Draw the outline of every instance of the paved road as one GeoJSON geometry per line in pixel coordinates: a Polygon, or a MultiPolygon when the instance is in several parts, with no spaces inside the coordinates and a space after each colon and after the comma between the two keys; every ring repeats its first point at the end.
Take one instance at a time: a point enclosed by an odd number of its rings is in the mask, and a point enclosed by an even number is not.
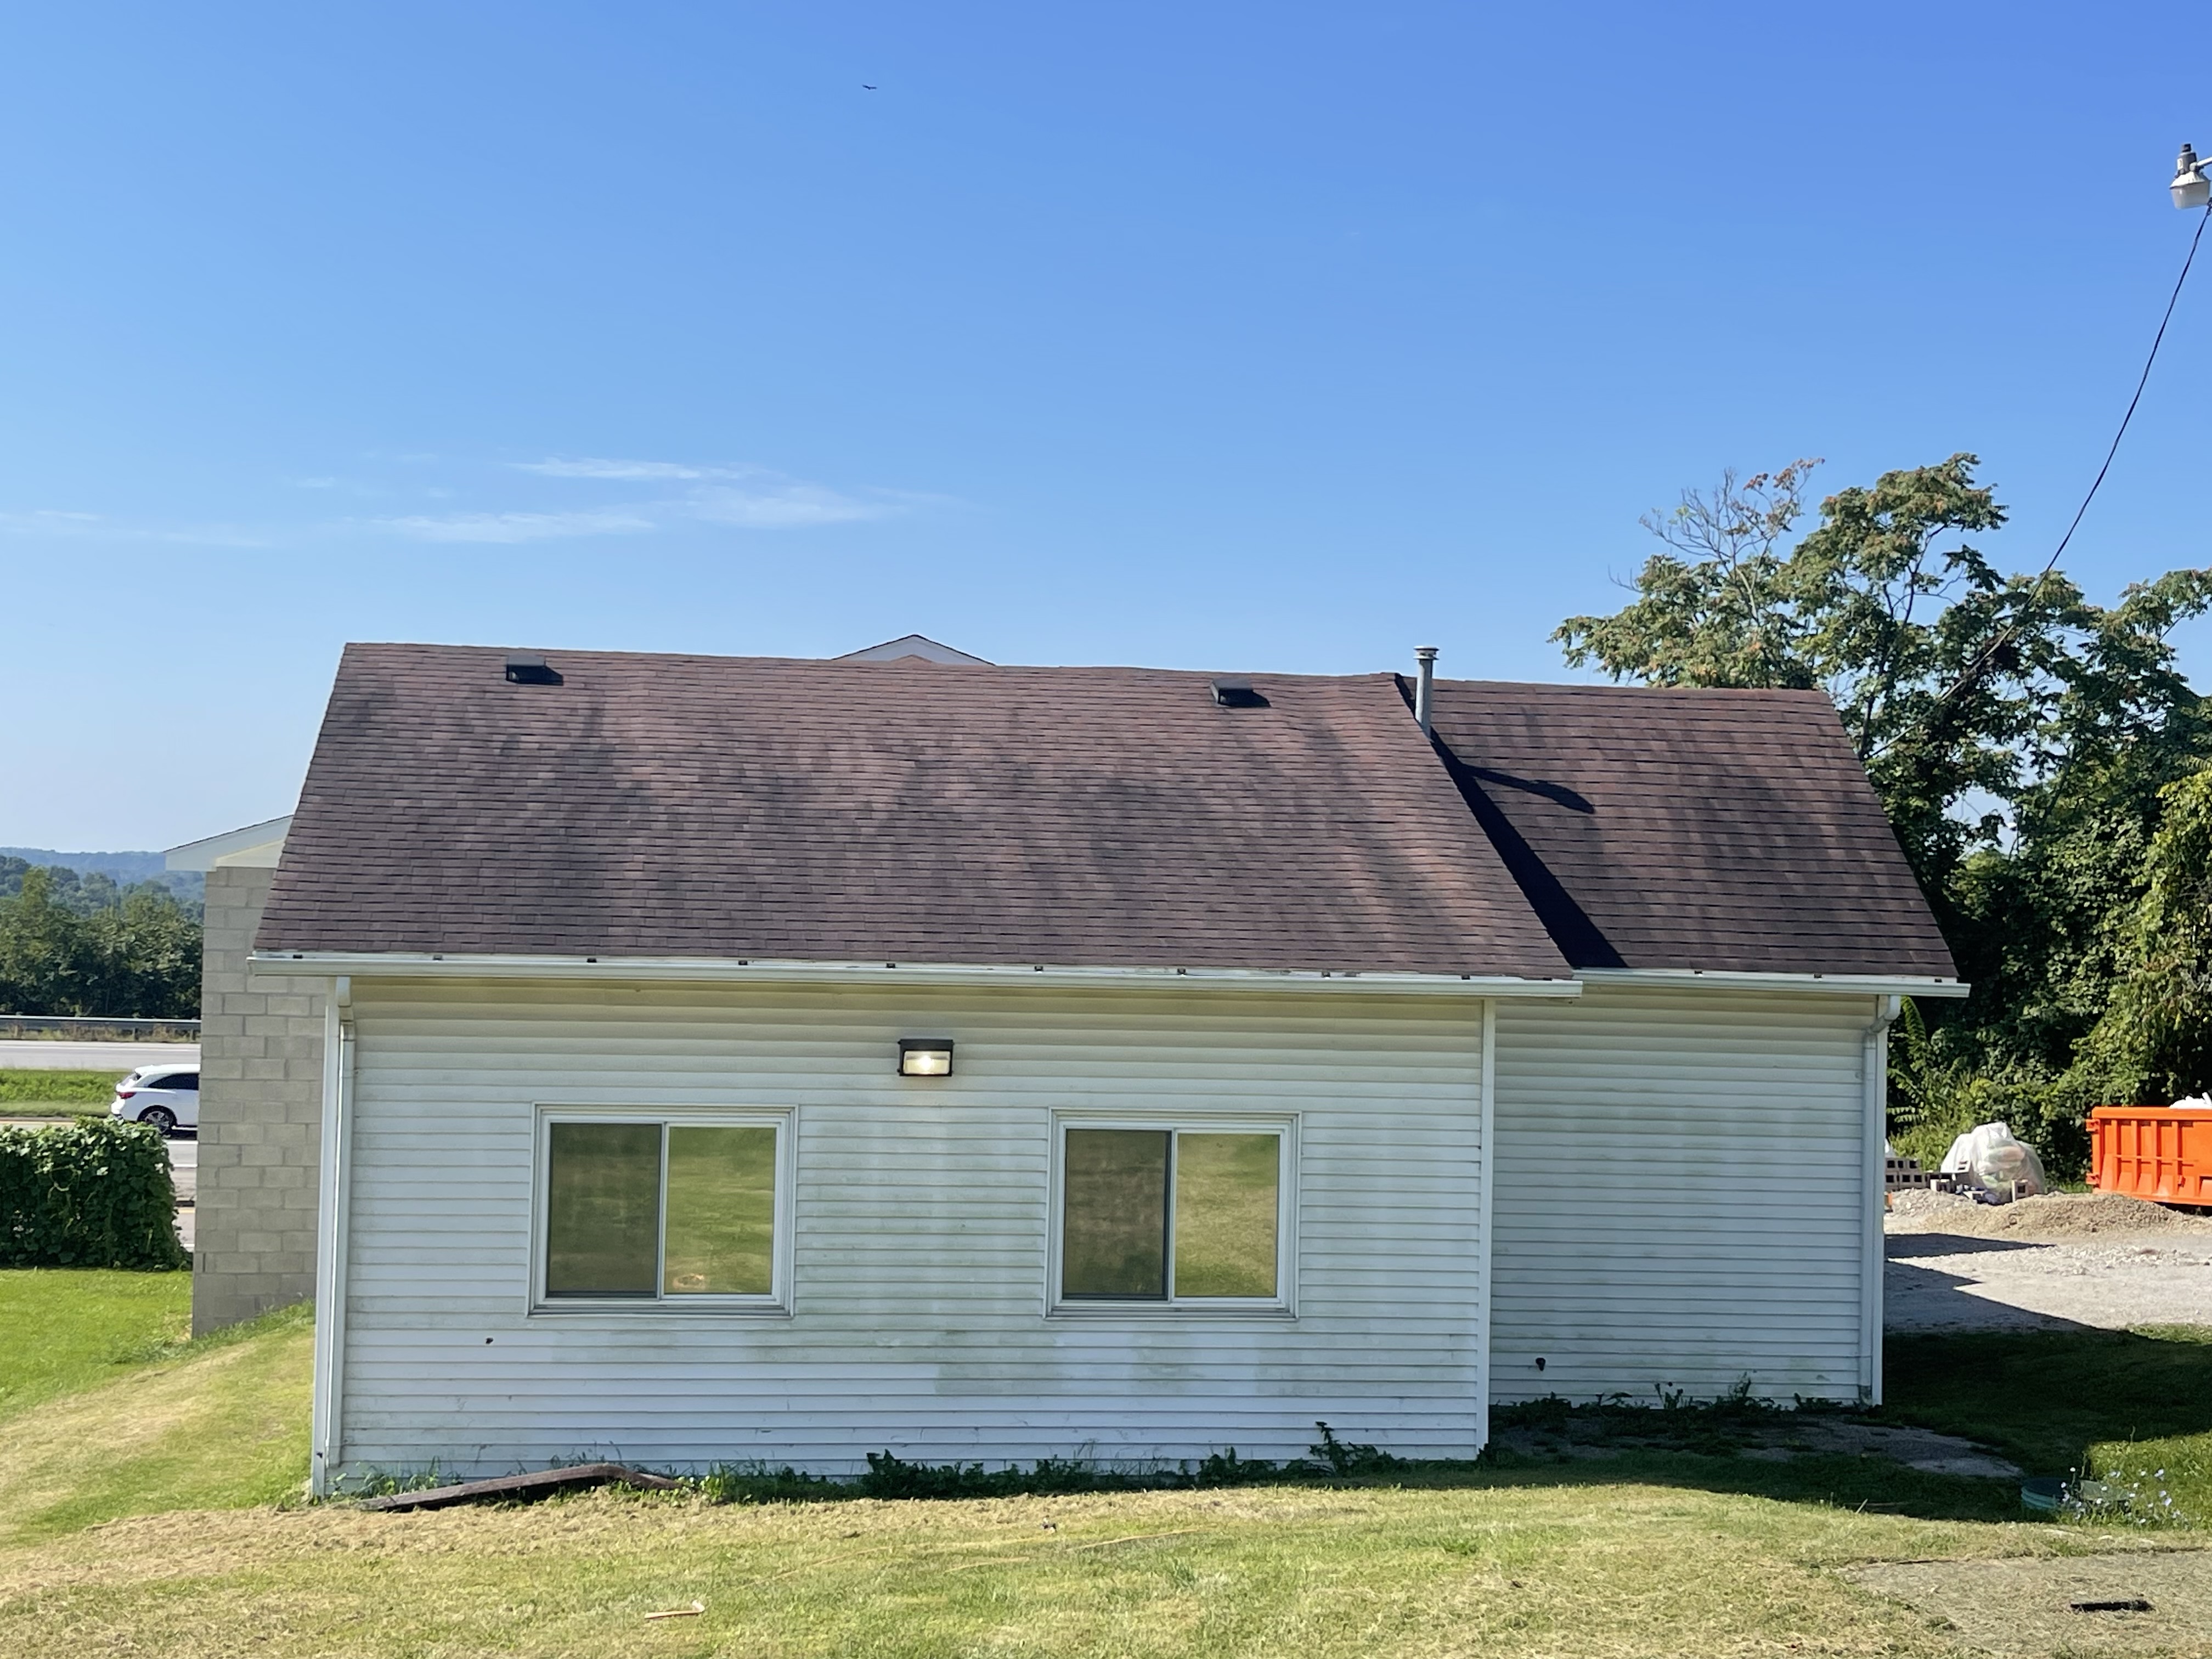
{"type": "Polygon", "coordinates": [[[178,1200],[177,1224],[181,1243],[188,1252],[195,1247],[198,1140],[189,1135],[172,1138],[167,1143],[173,1170],[173,1181],[178,1200]]]}
{"type": "Polygon", "coordinates": [[[62,1040],[0,1039],[0,1070],[113,1071],[119,1075],[142,1065],[175,1062],[198,1064],[200,1052],[198,1044],[177,1042],[77,1042],[62,1040]]]}

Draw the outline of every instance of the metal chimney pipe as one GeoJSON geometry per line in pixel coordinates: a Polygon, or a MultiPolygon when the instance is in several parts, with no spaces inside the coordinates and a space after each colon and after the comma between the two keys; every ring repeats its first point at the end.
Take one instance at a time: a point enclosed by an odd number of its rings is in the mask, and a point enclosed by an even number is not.
{"type": "Polygon", "coordinates": [[[1418,675],[1414,707],[1415,716],[1425,735],[1432,733],[1432,725],[1434,668],[1439,648],[1433,646],[1417,647],[1418,675]]]}

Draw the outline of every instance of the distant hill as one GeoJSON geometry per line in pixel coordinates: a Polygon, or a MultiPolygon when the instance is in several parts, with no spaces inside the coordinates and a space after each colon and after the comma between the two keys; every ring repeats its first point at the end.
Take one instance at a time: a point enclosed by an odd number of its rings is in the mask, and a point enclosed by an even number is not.
{"type": "Polygon", "coordinates": [[[204,898],[204,875],[196,872],[170,872],[166,869],[163,853],[152,851],[94,852],[79,853],[16,847],[0,847],[0,859],[19,859],[30,865],[56,866],[86,875],[105,876],[120,888],[149,881],[169,889],[180,899],[198,902],[204,898]]]}

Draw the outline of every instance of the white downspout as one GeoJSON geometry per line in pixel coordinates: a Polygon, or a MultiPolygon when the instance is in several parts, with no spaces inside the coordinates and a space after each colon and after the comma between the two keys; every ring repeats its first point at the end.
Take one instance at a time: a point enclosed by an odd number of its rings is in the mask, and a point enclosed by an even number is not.
{"type": "Polygon", "coordinates": [[[1482,1015],[1479,1120],[1480,1141],[1478,1206],[1476,1328],[1479,1361],[1478,1452],[1489,1443],[1492,1374],[1492,1305],[1494,1173],[1497,1160],[1495,1093],[1496,1000],[1485,998],[1482,1015]]]}
{"type": "Polygon", "coordinates": [[[345,1258],[354,1059],[351,977],[339,975],[325,1000],[311,1450],[310,1492],[315,1498],[328,1496],[343,1456],[341,1421],[347,1275],[345,1258]]]}
{"type": "Polygon", "coordinates": [[[1883,1218],[1886,1212],[1887,1162],[1886,1157],[1887,1049],[1888,1030],[1900,1012],[1901,998],[1892,994],[1877,999],[1875,1018],[1863,1033],[1863,1054],[1865,1220],[1863,1259],[1861,1368],[1860,1389],[1863,1403],[1879,1406],[1882,1398],[1885,1249],[1883,1218]]]}

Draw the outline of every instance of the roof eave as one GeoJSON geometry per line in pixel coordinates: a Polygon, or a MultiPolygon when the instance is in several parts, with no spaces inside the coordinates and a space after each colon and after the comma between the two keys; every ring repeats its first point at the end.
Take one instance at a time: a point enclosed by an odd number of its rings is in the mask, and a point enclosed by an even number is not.
{"type": "Polygon", "coordinates": [[[1594,969],[1576,970],[1577,979],[1594,985],[1620,985],[1695,988],[1806,992],[1863,995],[1916,996],[1944,999],[1963,998],[1970,994],[1971,985],[1957,979],[1895,975],[1764,972],[1680,969],[1594,969]]]}
{"type": "Polygon", "coordinates": [[[1577,981],[1494,975],[1155,967],[862,963],[700,957],[340,951],[255,951],[249,958],[249,970],[264,975],[815,984],[827,982],[1006,988],[1014,985],[1067,988],[1133,988],[1505,997],[1577,998],[1583,989],[1577,981]]]}

